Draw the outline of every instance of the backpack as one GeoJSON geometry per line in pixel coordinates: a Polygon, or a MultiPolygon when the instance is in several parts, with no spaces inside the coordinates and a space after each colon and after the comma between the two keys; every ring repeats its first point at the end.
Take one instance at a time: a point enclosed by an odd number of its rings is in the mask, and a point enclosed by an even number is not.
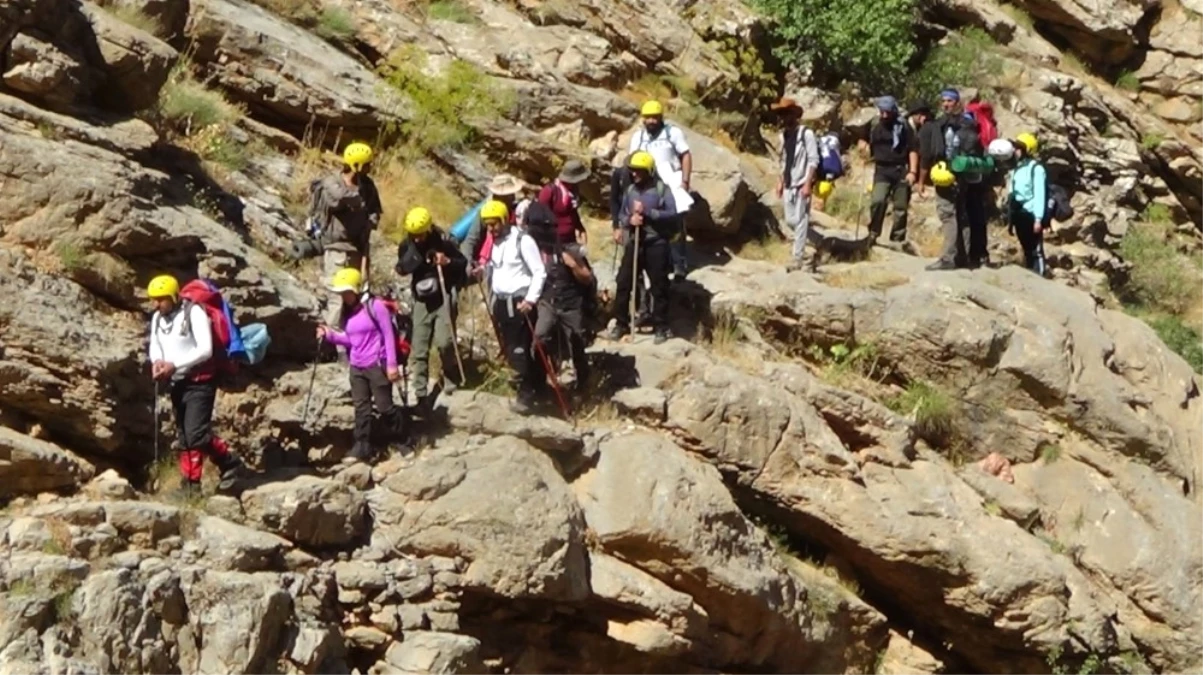
{"type": "Polygon", "coordinates": [[[449,230],[450,236],[457,242],[462,243],[466,238],[471,230],[472,226],[479,220],[479,213],[488,199],[479,202],[471,209],[464,214],[449,230]]]}
{"type": "Polygon", "coordinates": [[[1050,183],[1046,183],[1046,193],[1048,197],[1047,209],[1053,219],[1059,222],[1065,222],[1073,218],[1075,212],[1073,207],[1070,202],[1070,197],[1067,190],[1062,186],[1050,183]]]}
{"type": "Polygon", "coordinates": [[[994,117],[992,104],[986,101],[979,100],[968,103],[965,108],[967,112],[972,113],[978,124],[978,132],[982,146],[987,147],[998,138],[998,130],[997,123],[994,117]]]}
{"type": "Polygon", "coordinates": [[[401,314],[399,310],[399,304],[395,299],[383,297],[368,295],[364,302],[368,316],[377,330],[383,337],[384,332],[372,310],[372,301],[381,302],[389,313],[394,331],[398,365],[403,366],[407,365],[412,348],[410,340],[412,331],[412,320],[410,316],[401,314]]]}
{"type": "Polygon", "coordinates": [[[829,133],[820,138],[819,143],[820,162],[819,169],[820,175],[827,180],[833,180],[844,175],[845,169],[842,161],[840,141],[834,133],[829,133]]]}
{"type": "Polygon", "coordinates": [[[529,231],[532,229],[547,229],[554,233],[557,222],[556,218],[550,207],[543,203],[538,201],[533,201],[527,207],[524,213],[524,228],[529,231]]]}
{"type": "Polygon", "coordinates": [[[233,374],[240,363],[251,365],[259,363],[264,357],[271,340],[265,324],[251,324],[241,329],[236,323],[233,310],[221,294],[220,288],[210,280],[197,279],[187,283],[180,291],[180,297],[184,303],[185,333],[191,331],[190,308],[194,304],[202,307],[209,319],[214,343],[214,357],[218,371],[233,374]]]}

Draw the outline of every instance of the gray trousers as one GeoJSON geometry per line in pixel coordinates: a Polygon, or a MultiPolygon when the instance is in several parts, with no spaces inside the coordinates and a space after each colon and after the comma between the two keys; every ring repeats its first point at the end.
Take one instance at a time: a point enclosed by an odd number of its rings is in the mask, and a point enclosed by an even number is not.
{"type": "MultiPolygon", "coordinates": [[[[416,396],[421,397],[428,393],[429,356],[432,348],[439,351],[443,376],[458,383],[458,374],[452,342],[451,327],[447,321],[445,312],[441,306],[433,311],[427,308],[425,302],[415,301],[412,313],[412,331],[411,352],[409,366],[413,374],[413,386],[416,396]]],[[[451,313],[453,322],[457,314],[454,300],[451,300],[451,313]]]]}
{"type": "Polygon", "coordinates": [[[967,248],[970,237],[968,218],[966,216],[963,191],[956,185],[935,188],[937,213],[942,227],[943,243],[939,261],[963,265],[969,260],[967,248]]]}
{"type": "Polygon", "coordinates": [[[785,223],[794,230],[792,257],[794,261],[802,261],[809,231],[811,198],[802,195],[799,187],[787,187],[783,195],[785,223]]]}

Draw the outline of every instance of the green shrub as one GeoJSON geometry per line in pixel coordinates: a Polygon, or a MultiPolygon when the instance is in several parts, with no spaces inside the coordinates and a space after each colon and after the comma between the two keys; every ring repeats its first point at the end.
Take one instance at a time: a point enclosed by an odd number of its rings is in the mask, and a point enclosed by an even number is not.
{"type": "Polygon", "coordinates": [[[934,384],[918,380],[910,382],[902,393],[888,401],[887,405],[897,413],[913,417],[916,431],[920,437],[936,447],[950,447],[958,437],[958,423],[961,413],[957,400],[934,384]]]}
{"type": "Polygon", "coordinates": [[[313,31],[322,38],[334,42],[346,41],[355,36],[356,32],[356,26],[352,15],[343,8],[334,6],[329,6],[322,9],[316,20],[313,31]]]}
{"type": "Polygon", "coordinates": [[[1128,91],[1139,91],[1141,85],[1140,81],[1132,71],[1123,71],[1116,79],[1114,84],[1117,88],[1128,91]]]}
{"type": "Polygon", "coordinates": [[[1165,140],[1165,135],[1157,132],[1150,132],[1143,135],[1141,139],[1141,145],[1143,149],[1151,151],[1157,149],[1165,140]]]}
{"type": "Polygon", "coordinates": [[[210,89],[194,79],[191,75],[186,62],[181,61],[172,72],[168,80],[160,91],[157,107],[159,113],[164,120],[185,130],[185,134],[194,129],[199,129],[214,125],[228,124],[237,120],[242,115],[237,107],[228,102],[221,93],[210,89]]]}
{"type": "Polygon", "coordinates": [[[404,135],[409,150],[424,153],[436,149],[460,147],[475,136],[476,125],[501,118],[513,108],[513,97],[511,92],[500,87],[471,63],[455,59],[440,73],[432,75],[425,72],[427,60],[425,52],[414,44],[395,51],[381,69],[382,76],[389,85],[406,98],[413,110],[405,121],[391,126],[389,130],[404,135]]]}
{"type": "Polygon", "coordinates": [[[972,27],[960,33],[950,35],[946,43],[936,46],[928,53],[919,67],[905,79],[905,100],[923,99],[932,100],[940,90],[948,86],[978,86],[986,96],[995,95],[992,85],[1002,73],[1004,63],[992,38],[983,30],[972,27]]]}
{"type": "Polygon", "coordinates": [[[1119,244],[1120,256],[1131,265],[1127,286],[1119,290],[1122,297],[1130,304],[1181,316],[1200,302],[1200,275],[1198,267],[1174,245],[1169,223],[1162,221],[1133,224],[1119,244]]]}
{"type": "Polygon", "coordinates": [[[1178,317],[1166,314],[1153,314],[1140,317],[1151,326],[1165,344],[1173,351],[1182,357],[1191,367],[1196,372],[1203,373],[1203,337],[1194,329],[1188,326],[1178,317]]]}
{"type": "Polygon", "coordinates": [[[827,0],[754,0],[754,4],[773,20],[771,29],[780,44],[774,51],[784,64],[803,68],[813,67],[821,80],[855,79],[872,91],[886,91],[896,87],[906,74],[907,65],[916,52],[914,30],[918,15],[916,0],[842,0],[838,2],[827,0]]]}
{"type": "Polygon", "coordinates": [[[478,24],[482,22],[472,9],[459,0],[436,0],[427,7],[427,18],[431,20],[439,20],[465,24],[478,24]]]}

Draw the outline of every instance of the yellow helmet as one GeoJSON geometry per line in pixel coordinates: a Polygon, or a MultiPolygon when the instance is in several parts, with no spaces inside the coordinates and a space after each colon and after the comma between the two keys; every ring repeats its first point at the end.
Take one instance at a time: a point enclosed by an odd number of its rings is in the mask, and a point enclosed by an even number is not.
{"type": "Polygon", "coordinates": [[[653,156],[649,153],[644,151],[639,151],[631,155],[628,161],[628,167],[632,169],[644,170],[650,172],[654,169],[655,163],[653,156]]]}
{"type": "Polygon", "coordinates": [[[152,279],[148,285],[147,290],[148,297],[152,299],[164,298],[165,297],[178,298],[180,287],[178,281],[172,275],[160,275],[152,279]]]}
{"type": "Polygon", "coordinates": [[[948,168],[946,163],[942,161],[935,164],[930,171],[930,175],[933,185],[940,187],[947,187],[953,185],[956,179],[954,175],[948,168]]]}
{"type": "Polygon", "coordinates": [[[342,292],[349,291],[357,293],[360,291],[362,283],[362,276],[360,270],[356,268],[349,267],[341,269],[335,273],[332,279],[330,290],[334,292],[342,292]]]}
{"type": "Polygon", "coordinates": [[[370,146],[362,142],[353,142],[346,147],[343,154],[343,162],[357,172],[362,171],[365,165],[371,161],[373,156],[373,152],[370,146]]]}
{"type": "Polygon", "coordinates": [[[1035,135],[1029,132],[1024,132],[1017,135],[1015,140],[1025,148],[1029,154],[1035,154],[1038,148],[1038,141],[1035,135]]]}
{"type": "Polygon", "coordinates": [[[653,100],[649,100],[644,103],[641,108],[641,116],[646,117],[662,116],[664,113],[663,106],[659,101],[653,100]]]}
{"type": "Polygon", "coordinates": [[[480,217],[481,221],[494,220],[500,220],[504,221],[508,219],[508,207],[502,201],[491,200],[482,207],[480,213],[480,217]]]}
{"type": "Polygon", "coordinates": [[[816,191],[817,196],[821,199],[828,199],[834,188],[833,182],[827,180],[823,180],[818,183],[816,191]]]}
{"type": "Polygon", "coordinates": [[[428,209],[421,207],[415,207],[408,212],[404,221],[404,228],[406,232],[412,235],[419,235],[427,233],[432,228],[432,216],[428,209]]]}

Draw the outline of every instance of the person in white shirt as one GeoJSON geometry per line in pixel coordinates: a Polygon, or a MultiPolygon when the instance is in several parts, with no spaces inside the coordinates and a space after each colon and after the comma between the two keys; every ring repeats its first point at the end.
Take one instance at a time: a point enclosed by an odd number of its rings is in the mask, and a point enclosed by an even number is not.
{"type": "Polygon", "coordinates": [[[493,298],[491,312],[497,324],[508,361],[519,377],[518,393],[510,409],[519,414],[528,413],[546,384],[542,369],[535,364],[533,352],[533,328],[536,317],[536,308],[548,275],[535,240],[510,222],[507,206],[499,201],[490,201],[482,207],[480,217],[492,238],[493,244],[488,260],[490,284],[493,298]]]}
{"type": "Polygon", "coordinates": [[[692,155],[684,133],[681,129],[665,122],[663,106],[659,101],[649,100],[640,108],[644,126],[632,136],[628,150],[629,156],[639,151],[645,151],[653,156],[658,177],[672,192],[682,226],[670,246],[674,275],[678,281],[683,279],[688,271],[686,243],[685,216],[695,201],[691,195],[692,155]]]}
{"type": "Polygon", "coordinates": [[[203,307],[195,303],[180,301],[180,285],[173,276],[161,275],[153,279],[148,286],[148,295],[156,309],[150,323],[149,355],[153,380],[170,383],[170,392],[180,443],[179,465],[184,482],[184,489],[190,491],[199,488],[203,469],[203,459],[206,455],[221,471],[219,490],[226,491],[233,487],[243,466],[241,460],[231,452],[225,442],[213,434],[212,421],[216,396],[218,368],[215,359],[215,348],[210,320],[203,307]]]}

